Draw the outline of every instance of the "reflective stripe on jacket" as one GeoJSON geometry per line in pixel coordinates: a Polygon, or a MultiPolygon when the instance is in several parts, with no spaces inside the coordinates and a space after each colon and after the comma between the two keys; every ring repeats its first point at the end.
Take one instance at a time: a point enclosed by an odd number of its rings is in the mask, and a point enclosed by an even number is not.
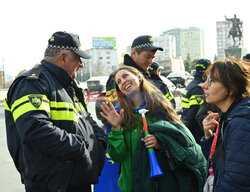
{"type": "Polygon", "coordinates": [[[200,139],[203,135],[203,130],[201,130],[198,123],[195,118],[198,111],[200,107],[204,102],[204,92],[200,85],[199,84],[203,82],[202,77],[203,74],[201,73],[196,72],[196,73],[193,80],[188,85],[183,93],[182,102],[183,112],[181,118],[183,122],[189,129],[195,138],[198,143],[199,143],[200,139]]]}
{"type": "Polygon", "coordinates": [[[6,129],[8,148],[16,166],[21,175],[22,181],[28,189],[43,191],[66,191],[68,186],[73,186],[77,187],[86,186],[98,182],[98,177],[103,167],[105,146],[102,146],[98,141],[106,142],[106,137],[104,132],[88,114],[82,91],[68,73],[59,67],[43,60],[41,65],[37,67],[38,74],[33,74],[37,78],[29,78],[31,71],[17,78],[10,87],[6,97],[5,108],[6,129]]]}

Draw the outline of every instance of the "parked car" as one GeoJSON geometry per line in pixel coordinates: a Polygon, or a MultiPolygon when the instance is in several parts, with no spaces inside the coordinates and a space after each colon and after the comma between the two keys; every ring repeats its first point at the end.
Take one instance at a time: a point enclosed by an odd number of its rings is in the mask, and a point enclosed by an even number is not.
{"type": "Polygon", "coordinates": [[[196,71],[197,70],[191,70],[190,74],[193,76],[194,76],[194,75],[196,71]]]}
{"type": "Polygon", "coordinates": [[[163,76],[160,76],[160,77],[165,84],[167,84],[168,88],[172,93],[173,94],[176,106],[175,109],[178,114],[182,113],[182,93],[183,89],[178,88],[167,78],[163,76]]]}
{"type": "Polygon", "coordinates": [[[160,75],[161,80],[166,84],[171,92],[173,92],[176,88],[176,86],[168,79],[164,76],[160,75]]]}
{"type": "Polygon", "coordinates": [[[193,79],[194,78],[189,72],[185,71],[174,71],[170,73],[167,77],[172,83],[178,87],[186,87],[193,79]]]}
{"type": "Polygon", "coordinates": [[[79,86],[82,88],[85,101],[86,104],[88,104],[89,100],[89,90],[86,82],[79,82],[79,86]]]}
{"type": "Polygon", "coordinates": [[[96,93],[105,91],[106,87],[106,83],[109,77],[110,76],[94,76],[87,80],[87,86],[91,94],[92,93],[96,93]]]}

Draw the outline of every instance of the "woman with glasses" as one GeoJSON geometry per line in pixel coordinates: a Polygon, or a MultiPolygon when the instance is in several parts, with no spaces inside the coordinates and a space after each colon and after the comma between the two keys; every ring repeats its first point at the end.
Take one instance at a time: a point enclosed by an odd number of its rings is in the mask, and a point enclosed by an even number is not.
{"type": "Polygon", "coordinates": [[[208,168],[209,176],[203,191],[213,191],[218,192],[222,191],[233,192],[237,191],[246,192],[250,192],[250,99],[249,95],[250,91],[250,79],[249,74],[245,68],[243,68],[241,61],[234,58],[228,58],[225,60],[219,60],[214,62],[205,72],[206,80],[203,84],[202,87],[205,93],[207,103],[215,104],[221,111],[220,114],[210,112],[203,121],[204,133],[205,137],[201,140],[201,144],[204,155],[208,157],[209,163],[208,168]],[[206,185],[210,182],[213,186],[206,185]]]}

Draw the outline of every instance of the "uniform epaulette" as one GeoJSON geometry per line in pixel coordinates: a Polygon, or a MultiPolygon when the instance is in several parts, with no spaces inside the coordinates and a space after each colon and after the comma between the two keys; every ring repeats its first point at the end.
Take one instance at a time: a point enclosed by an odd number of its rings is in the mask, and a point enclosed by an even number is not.
{"type": "Polygon", "coordinates": [[[30,79],[37,80],[38,79],[40,74],[42,70],[41,69],[36,67],[36,68],[31,69],[30,73],[27,75],[26,79],[30,79]]]}

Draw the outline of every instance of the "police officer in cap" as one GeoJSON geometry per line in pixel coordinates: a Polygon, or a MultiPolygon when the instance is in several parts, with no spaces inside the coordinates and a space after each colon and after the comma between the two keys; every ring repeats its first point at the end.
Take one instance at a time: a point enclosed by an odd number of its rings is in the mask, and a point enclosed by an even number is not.
{"type": "Polygon", "coordinates": [[[157,88],[159,88],[166,98],[171,102],[173,107],[175,108],[175,101],[173,95],[170,91],[167,86],[162,80],[160,76],[160,70],[165,68],[161,66],[160,67],[159,63],[158,63],[154,61],[150,66],[148,69],[152,81],[157,88]]]}
{"type": "MultiPolygon", "coordinates": [[[[152,64],[154,58],[157,51],[163,51],[163,49],[162,48],[155,45],[152,36],[148,35],[143,35],[134,39],[134,40],[131,47],[131,55],[127,54],[124,55],[124,63],[122,64],[133,67],[137,69],[143,74],[146,79],[152,80],[148,71],[149,66],[152,64]]],[[[114,86],[114,80],[113,73],[111,73],[106,85],[106,98],[112,102],[117,101],[117,97],[113,94],[115,93],[114,86]]]]}
{"type": "Polygon", "coordinates": [[[44,58],[39,65],[21,76],[17,77],[9,89],[5,103],[5,113],[7,138],[8,148],[16,167],[20,174],[22,182],[25,186],[26,192],[42,192],[40,191],[53,192],[57,191],[64,192],[91,192],[91,184],[98,183],[98,177],[101,173],[104,163],[106,144],[106,136],[104,132],[90,116],[87,109],[84,98],[82,89],[76,84],[75,80],[78,70],[84,66],[81,58],[90,59],[89,55],[80,49],[80,41],[78,35],[61,31],[58,31],[53,34],[48,41],[48,46],[45,51],[44,58]]]}
{"type": "Polygon", "coordinates": [[[203,77],[202,79],[204,73],[207,68],[211,63],[211,61],[207,59],[200,59],[196,62],[195,67],[194,79],[189,83],[189,84],[186,88],[183,93],[182,102],[183,112],[181,116],[181,119],[183,122],[189,129],[193,135],[196,140],[197,143],[200,144],[200,140],[203,135],[203,131],[199,126],[195,118],[198,111],[200,107],[204,102],[205,98],[204,97],[204,92],[201,86],[200,85],[204,82],[203,77]]]}

